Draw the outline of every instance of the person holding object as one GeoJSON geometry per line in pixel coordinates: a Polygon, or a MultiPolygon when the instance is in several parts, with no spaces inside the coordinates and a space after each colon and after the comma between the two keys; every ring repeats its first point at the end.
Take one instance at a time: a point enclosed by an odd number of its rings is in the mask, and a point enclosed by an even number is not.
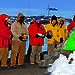
{"type": "Polygon", "coordinates": [[[40,61],[40,54],[42,49],[42,45],[44,45],[44,38],[46,34],[45,28],[44,27],[41,23],[40,17],[38,16],[35,17],[35,22],[29,26],[28,31],[29,29],[29,33],[30,45],[32,45],[32,50],[30,60],[32,65],[33,64],[34,64],[35,53],[36,51],[36,63],[39,63],[40,61]]]}
{"type": "Polygon", "coordinates": [[[17,52],[19,52],[18,61],[18,66],[25,66],[24,63],[24,59],[26,48],[26,41],[28,36],[28,32],[26,24],[24,23],[25,21],[25,16],[21,13],[19,13],[17,19],[17,20],[11,27],[11,31],[13,32],[12,45],[11,58],[11,67],[17,67],[16,62],[17,52]]]}
{"type": "MultiPolygon", "coordinates": [[[[55,37],[55,26],[56,26],[58,22],[57,23],[57,18],[54,14],[51,19],[49,24],[45,25],[46,34],[48,47],[47,46],[48,55],[51,55],[52,53],[52,49],[54,46],[55,42],[54,35],[55,37]]],[[[56,48],[57,46],[58,45],[55,46],[56,48]]]]}

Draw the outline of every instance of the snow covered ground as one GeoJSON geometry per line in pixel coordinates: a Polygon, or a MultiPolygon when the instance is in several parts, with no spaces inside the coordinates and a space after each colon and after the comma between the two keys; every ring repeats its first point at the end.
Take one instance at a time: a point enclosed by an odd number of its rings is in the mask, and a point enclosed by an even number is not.
{"type": "Polygon", "coordinates": [[[50,75],[75,75],[75,53],[74,51],[72,55],[72,53],[70,54],[68,59],[67,60],[66,56],[62,55],[61,53],[59,57],[57,60],[56,59],[52,66],[53,67],[49,67],[47,70],[48,72],[52,72],[51,73],[50,75]],[[70,60],[73,59],[73,61],[70,60]],[[71,64],[68,63],[71,62],[71,64]]]}

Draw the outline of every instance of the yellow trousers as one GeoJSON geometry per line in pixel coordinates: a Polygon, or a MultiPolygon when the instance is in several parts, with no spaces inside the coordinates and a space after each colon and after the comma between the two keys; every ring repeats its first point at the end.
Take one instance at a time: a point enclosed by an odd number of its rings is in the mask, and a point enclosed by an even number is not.
{"type": "Polygon", "coordinates": [[[0,48],[0,55],[1,67],[6,67],[7,65],[7,61],[9,52],[8,51],[8,47],[4,47],[6,48],[0,48]]]}
{"type": "Polygon", "coordinates": [[[40,62],[40,55],[42,48],[42,46],[32,46],[32,50],[30,59],[31,63],[34,63],[35,54],[36,52],[36,62],[40,62]]]}
{"type": "Polygon", "coordinates": [[[52,49],[54,45],[55,44],[48,44],[48,49],[47,47],[48,55],[51,55],[52,53],[52,49]]]}
{"type": "Polygon", "coordinates": [[[12,45],[11,58],[11,66],[12,66],[16,65],[16,60],[17,54],[19,51],[18,64],[19,65],[23,65],[24,63],[24,59],[26,48],[26,42],[14,41],[12,41],[12,45]]]}

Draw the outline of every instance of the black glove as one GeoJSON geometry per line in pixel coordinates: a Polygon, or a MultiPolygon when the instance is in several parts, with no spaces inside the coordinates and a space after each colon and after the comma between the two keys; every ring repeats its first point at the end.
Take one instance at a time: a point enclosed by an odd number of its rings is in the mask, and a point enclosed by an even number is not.
{"type": "Polygon", "coordinates": [[[48,33],[46,37],[49,39],[51,39],[53,37],[50,35],[48,33]]]}
{"type": "Polygon", "coordinates": [[[60,43],[64,42],[63,41],[63,38],[60,38],[60,43]]]}
{"type": "Polygon", "coordinates": [[[22,39],[24,38],[21,36],[19,36],[20,41],[24,41],[22,39]]]}
{"type": "Polygon", "coordinates": [[[37,34],[36,33],[35,38],[39,38],[39,35],[37,34]]]}
{"type": "Polygon", "coordinates": [[[56,49],[57,45],[57,44],[55,44],[54,46],[56,49]]]}

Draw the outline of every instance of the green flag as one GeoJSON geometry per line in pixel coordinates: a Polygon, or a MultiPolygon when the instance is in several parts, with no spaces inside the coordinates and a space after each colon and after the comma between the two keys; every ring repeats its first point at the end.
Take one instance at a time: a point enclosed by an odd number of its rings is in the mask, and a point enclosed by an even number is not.
{"type": "Polygon", "coordinates": [[[73,31],[70,35],[68,39],[69,40],[66,40],[65,44],[65,48],[62,48],[61,46],[61,50],[74,51],[75,51],[75,31],[73,31]]]}

